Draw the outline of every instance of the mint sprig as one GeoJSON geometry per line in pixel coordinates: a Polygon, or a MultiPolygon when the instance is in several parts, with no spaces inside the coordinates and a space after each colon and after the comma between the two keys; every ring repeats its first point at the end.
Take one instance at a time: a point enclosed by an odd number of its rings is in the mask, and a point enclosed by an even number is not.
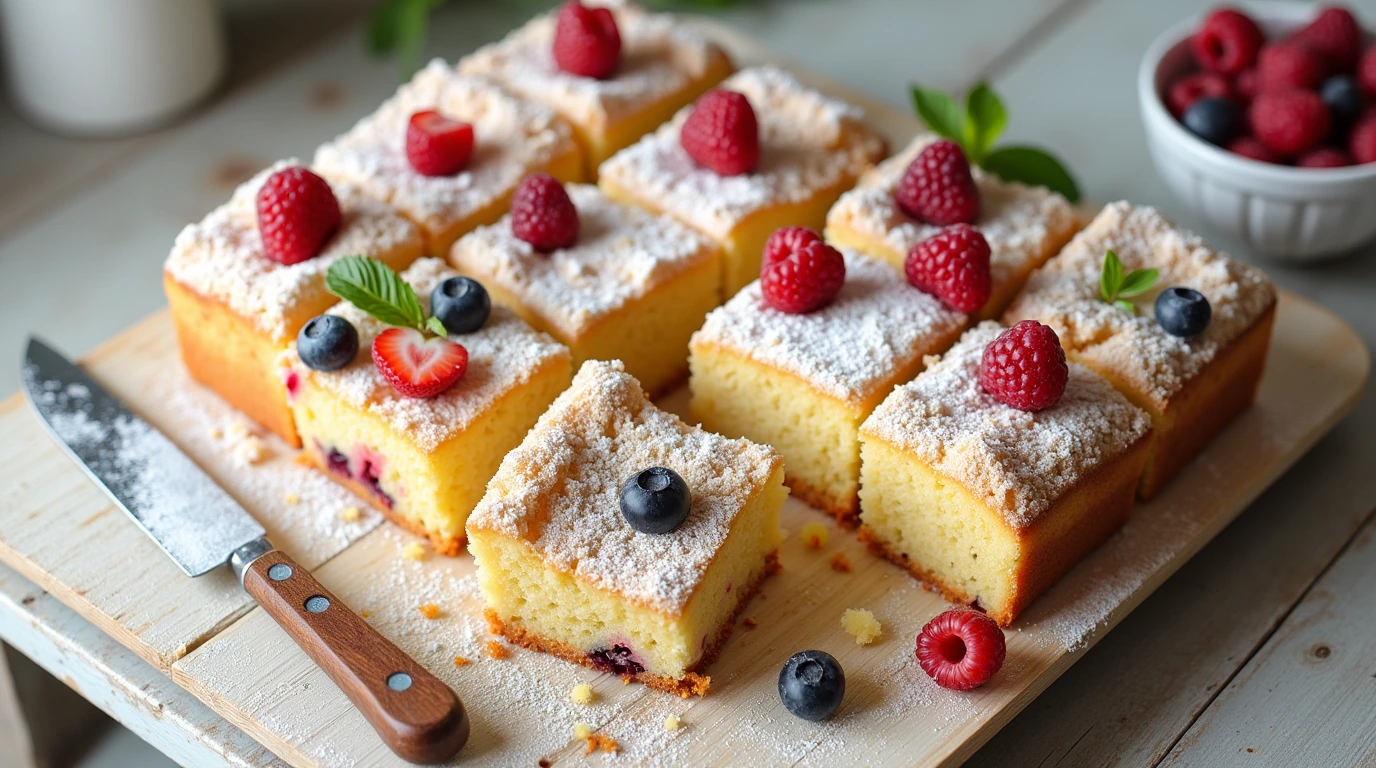
{"type": "Polygon", "coordinates": [[[1004,180],[1048,187],[1074,203],[1080,199],[1079,188],[1073,177],[1060,161],[1046,151],[1034,147],[1018,145],[995,148],[994,144],[1007,126],[1008,116],[1002,101],[986,83],[979,83],[967,94],[964,108],[951,96],[943,92],[914,85],[911,89],[914,109],[930,130],[959,144],[971,162],[1004,180]]]}
{"type": "Polygon", "coordinates": [[[1125,299],[1140,295],[1149,290],[1159,277],[1159,271],[1154,268],[1133,270],[1125,275],[1122,263],[1114,251],[1107,249],[1102,268],[1100,282],[1101,298],[1107,303],[1134,314],[1136,310],[1135,305],[1125,299]]]}
{"type": "Polygon", "coordinates": [[[384,323],[431,333],[442,337],[448,335],[444,325],[434,316],[427,318],[417,296],[411,286],[389,267],[377,259],[359,256],[348,256],[336,260],[328,269],[325,282],[328,290],[384,323]]]}

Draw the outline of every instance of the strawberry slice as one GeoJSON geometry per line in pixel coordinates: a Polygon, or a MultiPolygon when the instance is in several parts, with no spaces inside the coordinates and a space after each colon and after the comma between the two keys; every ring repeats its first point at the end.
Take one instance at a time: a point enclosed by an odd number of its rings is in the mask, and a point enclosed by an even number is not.
{"type": "Polygon", "coordinates": [[[446,338],[429,338],[415,329],[394,327],[384,331],[375,338],[372,345],[372,357],[377,368],[395,389],[404,396],[414,398],[430,398],[442,393],[460,379],[465,373],[468,361],[468,353],[464,347],[446,338]]]}
{"type": "Polygon", "coordinates": [[[455,174],[467,164],[474,149],[474,130],[471,124],[451,119],[434,110],[415,112],[410,116],[406,137],[406,155],[413,169],[424,176],[446,176],[455,174]]]}

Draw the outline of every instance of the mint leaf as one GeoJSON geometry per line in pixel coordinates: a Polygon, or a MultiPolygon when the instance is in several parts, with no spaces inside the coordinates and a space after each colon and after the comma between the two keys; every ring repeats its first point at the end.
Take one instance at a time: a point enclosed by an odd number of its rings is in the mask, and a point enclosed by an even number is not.
{"type": "Polygon", "coordinates": [[[1062,195],[1072,202],[1077,202],[1081,196],[1074,179],[1058,160],[1043,150],[1024,146],[997,148],[984,157],[981,167],[1005,180],[1046,187],[1062,195]]]}
{"type": "Polygon", "coordinates": [[[326,274],[326,287],[330,292],[351,303],[384,323],[395,326],[412,328],[423,331],[427,329],[425,314],[413,289],[394,271],[378,260],[359,256],[346,256],[331,264],[326,274]]]}
{"type": "Polygon", "coordinates": [[[965,115],[955,100],[948,95],[939,91],[924,89],[919,86],[911,86],[912,96],[915,109],[928,128],[939,135],[963,145],[965,138],[965,115]]]}
{"type": "Polygon", "coordinates": [[[436,335],[442,337],[447,337],[449,332],[442,322],[437,317],[431,316],[426,322],[426,328],[436,335]]]}
{"type": "Polygon", "coordinates": [[[978,83],[967,96],[966,111],[966,127],[967,131],[965,147],[971,161],[977,164],[985,157],[1007,125],[1007,113],[999,97],[986,83],[978,83]]]}
{"type": "Polygon", "coordinates": [[[1136,307],[1132,302],[1122,299],[1120,299],[1113,302],[1113,305],[1118,308],[1128,312],[1132,314],[1136,314],[1136,307]]]}
{"type": "Polygon", "coordinates": [[[1154,268],[1135,270],[1125,276],[1122,280],[1117,293],[1119,298],[1128,298],[1140,295],[1150,289],[1159,276],[1158,270],[1154,268]]]}
{"type": "Polygon", "coordinates": [[[1101,296],[1105,302],[1113,303],[1116,299],[1123,280],[1123,274],[1121,262],[1112,250],[1107,250],[1103,263],[1100,282],[1101,296]]]}

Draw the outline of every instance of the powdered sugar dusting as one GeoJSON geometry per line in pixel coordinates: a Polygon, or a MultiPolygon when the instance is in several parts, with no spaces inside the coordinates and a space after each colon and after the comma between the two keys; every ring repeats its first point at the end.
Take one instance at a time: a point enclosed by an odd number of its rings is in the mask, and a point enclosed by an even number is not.
{"type": "Polygon", "coordinates": [[[710,259],[716,247],[701,235],[676,222],[612,200],[591,184],[570,184],[565,187],[578,211],[580,230],[577,244],[545,254],[513,235],[509,215],[458,240],[451,252],[449,261],[462,271],[483,276],[519,298],[523,305],[567,337],[576,338],[593,325],[681,273],[710,259]]]}
{"type": "Polygon", "coordinates": [[[687,604],[745,504],[763,488],[782,460],[772,449],[742,440],[733,440],[684,424],[678,417],[655,408],[620,362],[589,361],[582,366],[572,385],[551,406],[517,449],[508,454],[468,521],[469,530],[488,530],[527,541],[545,560],[547,565],[668,615],[678,615],[687,604]],[[619,489],[626,478],[651,466],[665,466],[682,475],[691,490],[692,507],[686,522],[668,535],[640,534],[625,523],[619,508],[619,489]]]}
{"type": "Polygon", "coordinates": [[[602,180],[693,226],[719,240],[725,240],[732,229],[747,216],[766,207],[810,200],[820,189],[854,179],[883,155],[884,141],[861,123],[862,110],[804,87],[790,74],[772,65],[740,70],[720,86],[744,94],[754,109],[759,125],[761,155],[754,173],[725,177],[697,165],[680,145],[679,133],[692,108],[682,109],[673,120],[607,160],[598,171],[602,180]]]}
{"type": "Polygon", "coordinates": [[[904,277],[889,265],[859,253],[844,251],[847,278],[837,297],[826,307],[804,315],[778,311],[763,301],[759,280],[752,283],[721,307],[710,313],[702,329],[693,336],[692,346],[717,345],[759,362],[797,376],[822,392],[857,406],[870,400],[906,366],[922,356],[936,352],[968,322],[966,316],[945,307],[938,299],[908,285],[904,277]]]}
{"type": "Polygon", "coordinates": [[[910,451],[938,472],[953,479],[1001,513],[1009,525],[1019,529],[1030,525],[1083,476],[1119,455],[1149,431],[1151,421],[1145,412],[1131,404],[1106,380],[1081,365],[1070,363],[1070,376],[1064,396],[1055,406],[1032,414],[996,402],[978,383],[978,369],[983,350],[1003,330],[998,324],[988,320],[967,332],[956,345],[912,382],[895,390],[861,426],[862,435],[883,440],[902,450],[910,451]]]}

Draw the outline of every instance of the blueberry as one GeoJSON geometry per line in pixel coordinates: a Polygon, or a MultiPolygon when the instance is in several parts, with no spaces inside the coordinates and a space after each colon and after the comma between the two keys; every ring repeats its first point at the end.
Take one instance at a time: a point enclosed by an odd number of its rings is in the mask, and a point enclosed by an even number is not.
{"type": "Polygon", "coordinates": [[[1242,115],[1236,104],[1231,99],[1220,97],[1211,97],[1198,100],[1185,111],[1182,120],[1186,128],[1204,140],[1217,145],[1225,144],[1238,134],[1242,126],[1242,115]]]}
{"type": "Polygon", "coordinates": [[[623,516],[633,529],[643,533],[662,534],[678,528],[687,518],[691,504],[691,492],[682,477],[672,470],[662,467],[652,467],[627,478],[621,489],[620,508],[623,516]]]}
{"type": "Polygon", "coordinates": [[[344,318],[334,315],[324,314],[313,318],[304,325],[298,334],[297,348],[300,359],[309,368],[320,371],[336,371],[352,362],[359,348],[358,332],[353,325],[344,318]]]}
{"type": "Polygon", "coordinates": [[[1183,287],[1171,287],[1160,293],[1155,303],[1155,316],[1158,323],[1166,332],[1179,337],[1191,337],[1199,335],[1208,327],[1211,319],[1211,307],[1207,299],[1198,291],[1183,287]]]}
{"type": "Polygon", "coordinates": [[[491,304],[488,292],[479,282],[467,277],[454,277],[445,280],[435,287],[431,295],[431,312],[445,327],[450,333],[461,334],[479,330],[490,315],[491,304]]]}
{"type": "Polygon", "coordinates": [[[1324,103],[1328,106],[1336,124],[1340,126],[1351,125],[1362,115],[1365,105],[1365,98],[1360,86],[1354,77],[1347,75],[1340,75],[1328,78],[1322,85],[1320,93],[1324,103]]]}
{"type": "Polygon", "coordinates": [[[780,673],[778,685],[780,697],[785,706],[796,716],[811,721],[820,721],[828,718],[836,712],[842,701],[845,691],[845,675],[837,660],[828,653],[818,650],[809,650],[795,654],[787,660],[780,673]]]}

